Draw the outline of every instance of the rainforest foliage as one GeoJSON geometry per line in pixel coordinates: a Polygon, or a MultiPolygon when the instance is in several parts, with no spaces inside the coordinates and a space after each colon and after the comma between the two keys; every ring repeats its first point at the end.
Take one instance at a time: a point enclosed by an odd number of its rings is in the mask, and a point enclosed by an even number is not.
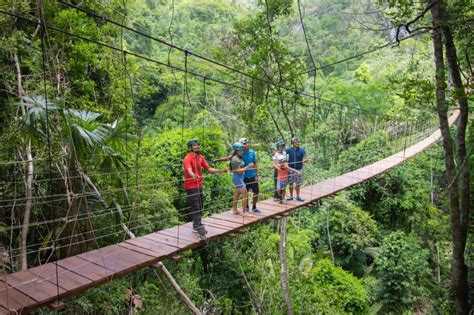
{"type": "MultiPolygon", "coordinates": [[[[229,154],[231,145],[242,137],[248,138],[258,157],[261,199],[272,198],[273,185],[271,159],[275,141],[298,136],[310,159],[305,166],[304,185],[354,170],[403,150],[433,132],[439,126],[435,110],[435,69],[429,28],[413,31],[427,16],[414,23],[410,32],[397,24],[415,16],[419,7],[407,5],[412,1],[284,0],[195,0],[69,1],[87,11],[81,11],[57,1],[1,0],[0,15],[0,232],[3,272],[8,273],[126,240],[124,226],[138,236],[188,221],[189,208],[182,183],[183,164],[189,138],[199,138],[206,161],[218,169],[228,165],[211,161],[229,154]],[[113,20],[150,36],[144,36],[107,22],[113,20]]],[[[450,210],[442,147],[437,145],[384,175],[295,212],[288,217],[287,270],[294,311],[298,314],[370,314],[453,313],[454,303],[450,266],[451,258],[450,210]]],[[[180,259],[163,261],[181,287],[203,314],[281,314],[288,310],[280,284],[280,223],[272,219],[249,228],[237,237],[221,239],[182,254],[180,259]]],[[[90,290],[66,301],[66,313],[126,314],[181,314],[189,312],[164,277],[149,268],[90,290]]],[[[448,1],[463,80],[472,105],[472,2],[457,0],[448,1]]],[[[204,216],[231,208],[233,191],[230,175],[204,175],[204,216]]],[[[474,287],[474,221],[472,215],[465,255],[474,287]]],[[[455,91],[448,85],[448,101],[453,107],[455,91]]],[[[474,136],[472,119],[468,127],[469,148],[474,136]]],[[[466,161],[473,175],[473,157],[466,161]]],[[[41,314],[54,312],[44,307],[41,314]]]]}

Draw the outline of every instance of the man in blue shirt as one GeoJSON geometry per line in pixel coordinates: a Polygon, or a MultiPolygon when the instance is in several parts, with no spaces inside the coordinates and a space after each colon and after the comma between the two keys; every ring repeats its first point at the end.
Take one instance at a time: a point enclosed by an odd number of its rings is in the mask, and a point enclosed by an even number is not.
{"type": "Polygon", "coordinates": [[[298,138],[295,137],[291,139],[292,147],[288,148],[286,152],[288,156],[288,166],[297,170],[300,171],[299,173],[293,172],[290,173],[288,178],[289,190],[290,193],[286,200],[293,200],[293,187],[295,184],[296,196],[295,200],[303,202],[305,200],[300,197],[300,188],[302,183],[303,177],[303,163],[307,162],[308,160],[305,149],[300,147],[298,138]]]}

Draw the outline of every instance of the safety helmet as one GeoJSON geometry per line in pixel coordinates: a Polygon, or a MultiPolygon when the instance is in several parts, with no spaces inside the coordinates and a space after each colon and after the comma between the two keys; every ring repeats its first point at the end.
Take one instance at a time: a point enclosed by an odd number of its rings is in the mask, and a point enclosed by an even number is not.
{"type": "Polygon", "coordinates": [[[292,145],[294,142],[299,142],[299,138],[297,137],[293,137],[291,140],[292,145]]]}
{"type": "Polygon", "coordinates": [[[189,148],[193,147],[191,146],[195,144],[199,144],[199,143],[197,139],[192,139],[188,141],[188,148],[189,148]]]}
{"type": "Polygon", "coordinates": [[[283,163],[287,161],[286,157],[281,157],[279,160],[280,163],[283,163]]]}
{"type": "Polygon", "coordinates": [[[249,142],[247,138],[240,138],[238,142],[243,143],[241,144],[245,144],[249,142]]]}
{"type": "Polygon", "coordinates": [[[237,142],[233,144],[232,148],[235,152],[236,151],[244,150],[244,147],[242,143],[238,142],[237,142]]]}
{"type": "Polygon", "coordinates": [[[277,149],[284,145],[285,145],[285,144],[284,140],[280,140],[276,142],[276,147],[277,149]]]}

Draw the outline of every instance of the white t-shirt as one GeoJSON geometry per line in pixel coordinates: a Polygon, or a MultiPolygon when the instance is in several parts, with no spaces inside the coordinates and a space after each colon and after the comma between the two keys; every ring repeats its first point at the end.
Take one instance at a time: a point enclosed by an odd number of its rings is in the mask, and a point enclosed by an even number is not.
{"type": "Polygon", "coordinates": [[[273,156],[272,158],[273,162],[277,163],[277,164],[281,162],[279,161],[283,158],[287,159],[287,155],[285,151],[281,152],[276,152],[273,156]]]}

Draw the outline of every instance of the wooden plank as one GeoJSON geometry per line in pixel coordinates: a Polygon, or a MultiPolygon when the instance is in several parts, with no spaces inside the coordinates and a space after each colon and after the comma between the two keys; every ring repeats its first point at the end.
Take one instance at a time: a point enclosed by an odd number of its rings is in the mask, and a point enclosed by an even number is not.
{"type": "Polygon", "coordinates": [[[119,276],[125,273],[139,268],[150,260],[150,257],[132,251],[123,247],[112,245],[96,250],[88,252],[78,255],[78,257],[105,268],[113,272],[113,276],[119,276]]]}
{"type": "Polygon", "coordinates": [[[7,309],[0,305],[0,314],[9,314],[9,311],[7,309]]]}
{"type": "Polygon", "coordinates": [[[5,284],[6,283],[0,280],[0,306],[8,310],[14,310],[20,312],[24,309],[32,307],[36,305],[38,301],[36,301],[27,295],[24,294],[18,290],[10,286],[5,284]]]}
{"type": "Polygon", "coordinates": [[[206,225],[211,225],[217,228],[225,229],[228,230],[232,230],[241,227],[242,224],[234,222],[222,220],[213,216],[214,217],[209,217],[203,220],[203,223],[206,225]]]}
{"type": "Polygon", "coordinates": [[[131,244],[151,251],[156,253],[156,256],[160,256],[167,257],[175,253],[177,249],[173,246],[168,245],[155,242],[151,240],[147,239],[143,237],[137,237],[139,238],[131,239],[127,240],[125,243],[131,244]]]}
{"type": "Polygon", "coordinates": [[[89,262],[77,256],[73,256],[68,258],[64,259],[58,261],[58,265],[75,273],[82,275],[90,280],[94,282],[102,282],[106,280],[112,276],[112,272],[105,268],[89,262]]]}
{"type": "MultiPolygon", "coordinates": [[[[21,292],[26,295],[37,301],[47,301],[52,300],[58,295],[58,290],[56,286],[33,273],[29,270],[25,270],[5,276],[4,279],[10,286],[14,287],[21,292]]],[[[65,290],[59,287],[59,294],[65,293],[65,290]]]]}
{"type": "Polygon", "coordinates": [[[232,222],[239,223],[242,225],[247,225],[254,222],[258,221],[258,218],[249,216],[235,215],[230,212],[226,211],[228,212],[224,212],[213,215],[213,218],[232,222]]]}
{"type": "Polygon", "coordinates": [[[55,286],[57,285],[67,291],[67,294],[71,294],[84,287],[86,287],[93,282],[89,279],[66,269],[58,265],[56,273],[56,264],[46,264],[41,266],[40,266],[29,269],[28,270],[32,273],[41,278],[51,283],[55,286]]]}
{"type": "Polygon", "coordinates": [[[89,262],[89,263],[97,265],[111,271],[111,276],[113,277],[117,274],[124,272],[132,267],[132,265],[130,262],[112,257],[109,255],[105,255],[99,250],[95,250],[78,255],[79,257],[89,262]]]}
{"type": "Polygon", "coordinates": [[[289,207],[288,204],[280,204],[279,201],[267,200],[264,201],[260,203],[263,204],[271,206],[276,209],[278,209],[281,213],[289,209],[287,208],[292,208],[291,206],[289,207]]]}
{"type": "MultiPolygon", "coordinates": [[[[226,230],[209,225],[205,225],[206,230],[207,232],[206,236],[210,239],[216,238],[220,236],[224,235],[228,233],[233,230],[226,230]]],[[[187,230],[194,234],[199,238],[197,233],[194,233],[192,232],[193,230],[191,226],[187,226],[183,225],[182,228],[187,230]]]]}
{"type": "Polygon", "coordinates": [[[179,228],[177,227],[170,228],[168,229],[155,232],[156,233],[168,236],[173,237],[180,240],[185,240],[189,242],[194,242],[199,241],[199,236],[195,233],[193,233],[185,229],[181,226],[179,228]]]}
{"type": "Polygon", "coordinates": [[[170,236],[168,236],[156,233],[152,233],[144,236],[143,237],[152,241],[171,246],[175,247],[175,249],[185,249],[195,244],[195,242],[182,239],[179,240],[170,236]]]}
{"type": "MultiPolygon", "coordinates": [[[[269,201],[264,203],[263,201],[258,204],[258,208],[263,211],[270,214],[274,214],[280,212],[280,209],[278,208],[273,206],[273,201],[269,200],[267,200],[269,201]]],[[[265,201],[267,201],[266,199],[265,201]]]]}
{"type": "Polygon", "coordinates": [[[117,245],[142,254],[147,255],[149,256],[157,259],[157,262],[161,257],[165,257],[157,253],[152,251],[126,242],[124,242],[117,244],[117,245]]]}
{"type": "Polygon", "coordinates": [[[265,213],[265,217],[263,221],[266,220],[270,219],[276,216],[277,214],[278,216],[281,212],[274,211],[270,211],[266,209],[263,208],[265,207],[260,207],[261,210],[264,215],[265,213]]]}

